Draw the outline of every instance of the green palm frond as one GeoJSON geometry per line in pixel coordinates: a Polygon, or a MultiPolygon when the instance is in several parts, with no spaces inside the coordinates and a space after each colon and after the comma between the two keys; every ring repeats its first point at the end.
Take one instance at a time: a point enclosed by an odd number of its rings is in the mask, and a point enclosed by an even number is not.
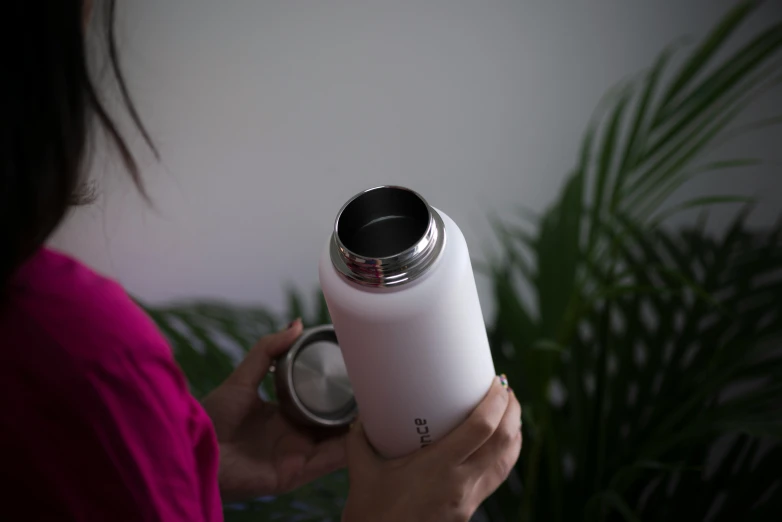
{"type": "MultiPolygon", "coordinates": [[[[696,163],[716,140],[720,139],[749,104],[781,81],[780,52],[782,45],[782,23],[775,24],[725,58],[717,60],[719,53],[724,52],[732,34],[754,11],[761,2],[745,1],[739,3],[701,44],[677,68],[672,61],[678,46],[667,49],[643,78],[625,85],[606,103],[602,105],[595,118],[595,128],[588,132],[582,157],[591,158],[581,169],[587,176],[592,214],[589,245],[597,239],[597,228],[605,216],[620,212],[634,217],[645,218],[655,213],[670,194],[701,170],[696,163]]],[[[764,119],[763,125],[779,124],[778,117],[764,119]]]]}
{"type": "Polygon", "coordinates": [[[521,499],[502,490],[487,506],[495,520],[666,520],[683,512],[703,520],[710,508],[716,520],[726,520],[737,506],[771,512],[777,503],[742,490],[721,510],[713,507],[723,483],[739,484],[732,477],[703,475],[709,451],[720,436],[746,437],[751,446],[762,436],[778,442],[782,433],[782,388],[772,380],[782,376],[781,354],[773,349],[782,343],[782,298],[780,229],[764,236],[748,229],[743,211],[723,238],[709,236],[702,227],[675,233],[660,226],[676,212],[718,204],[747,204],[747,199],[731,195],[705,195],[668,207],[667,197],[695,176],[756,165],[755,159],[729,159],[700,163],[711,147],[738,132],[780,123],[776,116],[742,128],[733,124],[752,101],[781,80],[782,24],[774,24],[725,57],[730,39],[761,2],[738,2],[713,31],[683,59],[679,45],[666,49],[645,76],[614,89],[602,102],[585,135],[577,165],[555,203],[537,221],[537,232],[495,219],[493,224],[502,245],[502,255],[490,267],[497,309],[491,335],[497,367],[509,375],[525,400],[524,411],[534,414],[534,428],[525,431],[525,450],[517,473],[524,490],[521,499]],[[670,504],[667,499],[685,499],[697,483],[703,488],[698,505],[670,504]],[[726,399],[725,394],[749,385],[742,394],[726,399]]]}
{"type": "MultiPolygon", "coordinates": [[[[520,395],[532,405],[538,427],[527,434],[525,456],[521,463],[521,475],[536,484],[532,518],[571,520],[589,505],[597,510],[593,515],[599,519],[617,494],[644,520],[666,519],[658,503],[642,502],[643,495],[655,480],[669,480],[673,473],[688,467],[695,476],[689,481],[707,489],[713,487],[700,470],[707,465],[706,453],[720,435],[739,434],[782,440],[782,354],[778,349],[782,342],[782,236],[779,229],[769,235],[748,232],[743,214],[721,239],[694,229],[676,233],[639,227],[629,220],[613,231],[623,239],[618,245],[618,264],[628,268],[623,284],[649,290],[616,293],[583,311],[572,338],[565,341],[565,351],[551,351],[543,364],[534,344],[537,320],[523,314],[515,328],[505,328],[516,308],[506,281],[501,283],[497,329],[493,335],[497,368],[520,379],[520,395]],[[567,398],[555,404],[545,393],[552,381],[561,384],[567,398]],[[540,480],[557,493],[553,498],[541,495],[540,480]],[[532,468],[533,449],[540,444],[541,464],[532,468]],[[507,342],[517,347],[511,358],[499,347],[507,342]],[[561,506],[559,495],[584,501],[561,506]],[[572,460],[570,476],[562,468],[563,458],[572,460]],[[528,387],[537,387],[537,393],[525,394],[528,387]],[[547,371],[549,382],[540,378],[547,371]]],[[[508,510],[519,510],[518,501],[508,510]]],[[[773,479],[756,485],[772,485],[773,479]]]]}

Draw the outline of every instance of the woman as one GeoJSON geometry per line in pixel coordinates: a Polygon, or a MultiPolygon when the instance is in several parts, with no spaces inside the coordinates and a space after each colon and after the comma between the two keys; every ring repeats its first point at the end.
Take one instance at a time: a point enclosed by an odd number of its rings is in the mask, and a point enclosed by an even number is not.
{"type": "MultiPolygon", "coordinates": [[[[302,331],[298,320],[283,331],[260,340],[228,379],[199,405],[191,396],[164,340],[152,323],[117,284],[98,275],[78,262],[43,246],[72,204],[83,201],[89,141],[98,128],[108,136],[140,191],[145,194],[135,162],[88,74],[85,33],[92,2],[81,0],[14,1],[5,10],[7,23],[19,24],[20,32],[3,31],[3,66],[9,74],[4,82],[0,192],[0,401],[0,439],[4,453],[0,466],[4,514],[19,508],[32,520],[110,520],[221,521],[221,501],[287,492],[347,464],[352,484],[343,517],[344,521],[467,521],[482,500],[498,487],[516,461],[521,445],[519,401],[497,381],[466,422],[440,442],[396,462],[383,460],[368,446],[359,421],[348,434],[321,440],[288,424],[273,404],[263,403],[255,393],[273,358],[284,352],[302,331]]],[[[114,1],[105,1],[105,27],[111,66],[127,111],[151,148],[155,150],[130,101],[118,64],[113,34],[114,1]]]]}

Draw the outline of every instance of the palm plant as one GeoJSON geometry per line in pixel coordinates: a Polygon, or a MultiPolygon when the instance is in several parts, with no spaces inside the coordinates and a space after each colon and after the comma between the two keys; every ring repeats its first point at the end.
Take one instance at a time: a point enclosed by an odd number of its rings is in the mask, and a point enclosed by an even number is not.
{"type": "MultiPolygon", "coordinates": [[[[502,245],[500,259],[489,264],[498,310],[492,333],[496,364],[521,386],[525,407],[525,456],[517,470],[518,492],[507,487],[486,506],[497,520],[664,519],[680,516],[731,520],[736,511],[762,518],[780,505],[780,496],[761,498],[776,483],[773,466],[752,467],[759,436],[782,436],[782,388],[773,379],[781,374],[778,346],[782,332],[779,229],[762,237],[748,233],[743,213],[723,238],[710,238],[701,227],[677,233],[659,227],[665,219],[680,209],[741,200],[732,196],[705,196],[674,207],[663,207],[669,195],[693,176],[755,163],[731,158],[706,164],[696,163],[709,146],[730,134],[733,121],[756,96],[779,82],[778,54],[782,43],[782,23],[773,26],[720,62],[715,59],[737,27],[758,7],[759,1],[741,1],[678,66],[671,65],[675,48],[667,49],[643,78],[621,85],[603,102],[586,134],[578,164],[555,204],[530,227],[494,220],[502,245]],[[733,437],[717,474],[706,468],[712,447],[721,435],[733,437]],[[724,393],[751,380],[740,395],[726,398],[724,393]],[[753,490],[740,480],[753,472],[753,490]]],[[[766,458],[779,457],[782,451],[776,444],[766,458]]],[[[773,117],[752,127],[778,122],[773,117]]]]}
{"type": "Polygon", "coordinates": [[[705,520],[712,509],[711,520],[759,520],[782,507],[782,497],[770,495],[780,484],[778,470],[782,462],[782,400],[780,342],[782,338],[782,280],[777,272],[782,263],[782,227],[764,235],[747,231],[743,214],[722,238],[709,237],[701,227],[675,232],[645,230],[628,221],[605,233],[618,238],[617,265],[624,267],[619,276],[604,267],[588,268],[600,296],[579,300],[580,309],[569,334],[551,340],[543,336],[542,320],[517,321],[524,308],[507,279],[497,278],[500,309],[494,336],[496,365],[519,383],[520,395],[525,398],[525,455],[517,470],[521,491],[513,491],[514,480],[486,505],[496,520],[556,520],[591,519],[658,520],[678,519],[705,520]]]}
{"type": "MultiPolygon", "coordinates": [[[[738,27],[756,10],[760,1],[740,1],[690,53],[677,59],[679,46],[667,48],[643,77],[620,85],[601,104],[585,134],[578,162],[554,204],[539,217],[493,221],[501,244],[497,257],[483,267],[492,280],[497,313],[489,328],[497,368],[509,376],[524,403],[524,451],[508,482],[486,503],[477,518],[494,521],[529,520],[769,520],[782,509],[778,471],[782,465],[782,357],[778,348],[782,335],[782,226],[755,233],[745,224],[749,207],[739,213],[730,229],[718,238],[705,232],[706,213],[697,225],[679,231],[663,226],[666,218],[679,210],[742,200],[731,195],[709,195],[673,207],[665,204],[671,194],[696,175],[754,165],[756,161],[735,157],[699,164],[706,150],[737,132],[780,122],[774,117],[740,129],[734,122],[749,103],[780,81],[778,62],[782,41],[782,24],[773,25],[723,59],[719,57],[738,27]]],[[[306,313],[302,298],[293,290],[284,319],[259,307],[238,307],[222,303],[197,303],[148,309],[167,337],[198,398],[222,381],[249,346],[293,317],[303,316],[307,326],[329,321],[320,293],[314,313],[306,313]]],[[[342,472],[289,496],[225,507],[228,520],[338,520],[347,485],[342,472]]],[[[274,397],[268,381],[261,392],[274,397]]]]}

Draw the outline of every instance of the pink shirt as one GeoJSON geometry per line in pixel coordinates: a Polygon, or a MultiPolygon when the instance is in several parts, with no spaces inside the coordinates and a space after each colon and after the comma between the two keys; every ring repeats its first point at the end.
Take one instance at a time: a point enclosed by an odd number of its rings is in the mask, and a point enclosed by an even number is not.
{"type": "Polygon", "coordinates": [[[148,317],[132,301],[118,284],[99,276],[80,263],[50,250],[42,250],[21,269],[10,287],[9,299],[0,307],[0,509],[5,515],[18,511],[26,515],[8,520],[139,521],[215,521],[223,519],[217,481],[218,451],[211,422],[197,401],[190,395],[184,377],[174,361],[169,346],[148,317]]]}

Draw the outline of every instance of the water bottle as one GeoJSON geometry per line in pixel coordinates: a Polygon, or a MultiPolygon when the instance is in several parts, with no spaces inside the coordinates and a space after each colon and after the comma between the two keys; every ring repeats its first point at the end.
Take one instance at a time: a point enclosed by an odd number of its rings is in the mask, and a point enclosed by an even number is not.
{"type": "Polygon", "coordinates": [[[495,371],[466,242],[459,228],[446,214],[432,207],[417,192],[398,186],[380,186],[357,194],[341,209],[319,263],[319,277],[363,425],[369,441],[380,454],[388,458],[400,457],[433,443],[458,426],[483,399],[491,386],[495,371]]]}

